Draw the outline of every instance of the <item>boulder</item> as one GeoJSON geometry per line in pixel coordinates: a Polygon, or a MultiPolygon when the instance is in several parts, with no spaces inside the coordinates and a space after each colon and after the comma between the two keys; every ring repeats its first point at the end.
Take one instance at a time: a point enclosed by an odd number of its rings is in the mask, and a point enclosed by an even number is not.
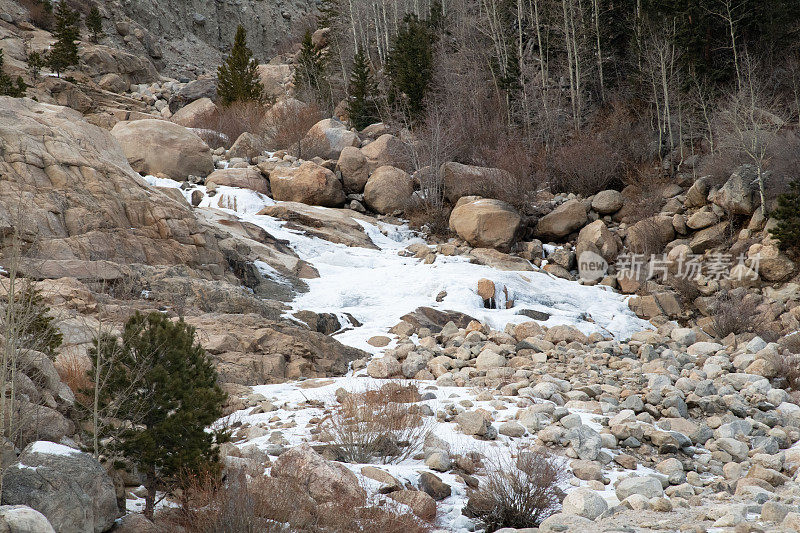
{"type": "Polygon", "coordinates": [[[473,196],[494,197],[513,181],[513,176],[508,172],[501,169],[468,165],[452,162],[446,162],[440,166],[440,174],[443,184],[445,198],[452,203],[456,203],[462,196],[473,196]]]}
{"type": "Polygon", "coordinates": [[[409,490],[401,490],[388,493],[388,495],[391,499],[408,506],[416,516],[424,520],[431,521],[436,517],[436,505],[435,501],[430,495],[423,491],[409,490]]]}
{"type": "Polygon", "coordinates": [[[599,433],[587,425],[582,424],[567,431],[566,438],[569,440],[572,447],[580,459],[592,461],[596,459],[601,449],[602,444],[602,440],[599,433]]]}
{"type": "Polygon", "coordinates": [[[38,511],[44,515],[58,533],[99,533],[111,528],[117,516],[118,509],[114,484],[103,466],[89,454],[55,443],[44,441],[37,441],[27,446],[20,455],[17,462],[11,465],[3,475],[2,504],[7,505],[25,505],[38,511]]]}
{"type": "Polygon", "coordinates": [[[370,173],[382,166],[392,166],[410,173],[413,171],[413,161],[411,148],[404,142],[389,134],[384,134],[374,141],[361,148],[362,153],[366,157],[368,166],[370,173]]]}
{"type": "Polygon", "coordinates": [[[350,470],[340,463],[327,460],[317,453],[308,444],[302,444],[283,453],[275,461],[271,470],[271,476],[280,479],[287,479],[295,482],[305,489],[312,498],[319,503],[334,501],[338,502],[350,500],[355,502],[361,500],[365,497],[364,489],[360,486],[358,478],[350,470]]]}
{"type": "Polygon", "coordinates": [[[629,228],[626,239],[629,249],[635,253],[643,253],[648,254],[660,252],[664,246],[674,238],[675,232],[671,217],[662,215],[655,216],[646,218],[635,223],[629,228]]]}
{"type": "Polygon", "coordinates": [[[213,190],[217,186],[227,186],[248,189],[264,194],[269,194],[268,182],[257,168],[251,167],[246,168],[234,168],[222,169],[214,171],[206,178],[205,183],[209,190],[213,190]]]}
{"type": "Polygon", "coordinates": [[[754,212],[758,204],[756,192],[758,185],[758,179],[757,170],[751,165],[742,165],[736,169],[725,183],[711,198],[713,202],[726,210],[729,214],[750,215],[754,212]]]}
{"type": "Polygon", "coordinates": [[[650,476],[644,477],[629,477],[622,480],[616,485],[615,492],[617,497],[621,502],[633,494],[637,494],[648,498],[663,497],[663,490],[661,482],[657,478],[650,476]]]}
{"type": "Polygon", "coordinates": [[[292,66],[287,64],[260,64],[257,68],[258,74],[263,87],[263,92],[265,96],[277,99],[293,94],[293,86],[292,84],[294,75],[292,66]]]}
{"type": "Polygon", "coordinates": [[[621,209],[623,205],[623,196],[619,191],[613,190],[605,190],[596,194],[592,200],[591,206],[594,211],[601,215],[609,215],[615,213],[621,209]]]}
{"type": "Polygon", "coordinates": [[[302,142],[303,150],[303,157],[307,159],[311,159],[315,157],[319,157],[323,159],[338,159],[343,149],[347,147],[357,147],[361,144],[357,134],[347,129],[345,125],[337,120],[328,118],[320,121],[310,128],[302,142]]]}
{"type": "Polygon", "coordinates": [[[449,222],[450,228],[471,245],[475,247],[488,248],[495,248],[503,250],[508,250],[514,242],[521,223],[521,217],[512,206],[499,200],[489,199],[479,199],[474,201],[461,204],[452,211],[449,222]]]}
{"type": "Polygon", "coordinates": [[[748,249],[748,256],[752,269],[756,270],[758,274],[762,279],[772,282],[783,281],[789,278],[794,271],[795,267],[794,263],[775,246],[770,245],[754,244],[748,249]]]}
{"type": "Polygon", "coordinates": [[[620,239],[610,231],[602,220],[596,220],[581,229],[576,246],[576,252],[580,261],[580,254],[584,251],[592,251],[602,256],[606,261],[611,262],[615,261],[622,248],[622,243],[620,239]]]}
{"type": "Polygon", "coordinates": [[[340,172],[342,177],[345,192],[349,194],[351,193],[358,194],[362,193],[369,178],[369,170],[366,157],[359,148],[348,146],[342,149],[335,169],[340,172]]]}
{"type": "Polygon", "coordinates": [[[705,205],[707,202],[707,198],[709,190],[709,179],[706,177],[701,177],[694,182],[687,192],[684,204],[686,208],[699,207],[705,205]]]}
{"type": "Polygon", "coordinates": [[[204,78],[191,81],[173,95],[169,101],[169,110],[174,113],[184,106],[196,100],[203,98],[207,98],[213,101],[217,100],[217,80],[215,76],[214,78],[204,78]]]}
{"type": "Polygon", "coordinates": [[[688,244],[694,254],[700,254],[723,243],[729,230],[729,222],[722,222],[713,226],[706,228],[695,233],[688,244]]]}
{"type": "Polygon", "coordinates": [[[364,199],[367,205],[376,212],[383,214],[391,214],[397,211],[402,211],[407,205],[413,193],[413,180],[408,173],[398,168],[390,166],[381,166],[375,170],[369,178],[364,188],[364,199]]]}
{"type": "Polygon", "coordinates": [[[490,432],[491,424],[486,419],[483,414],[477,411],[467,411],[457,414],[454,420],[463,434],[468,435],[485,436],[490,432]]]}
{"type": "Polygon", "coordinates": [[[131,166],[137,172],[155,175],[161,173],[177,180],[185,180],[191,175],[206,177],[215,169],[210,149],[200,137],[190,130],[177,124],[166,121],[153,119],[144,119],[135,121],[117,123],[110,132],[119,143],[131,166]]]}
{"type": "Polygon", "coordinates": [[[79,47],[79,51],[81,72],[93,78],[97,78],[109,74],[116,74],[125,81],[129,87],[132,83],[147,83],[158,80],[159,74],[153,63],[144,55],[127,52],[121,48],[89,43],[82,41],[79,47]]]}
{"type": "Polygon", "coordinates": [[[55,531],[50,523],[44,515],[37,511],[27,506],[21,505],[2,505],[0,508],[0,532],[7,533],[55,533],[55,531]]]}
{"type": "Polygon", "coordinates": [[[270,172],[270,185],[274,200],[296,202],[327,207],[336,207],[342,205],[346,199],[341,183],[331,171],[310,161],[306,161],[299,167],[278,167],[270,172]]]}
{"type": "Polygon", "coordinates": [[[251,159],[265,154],[267,147],[266,143],[263,137],[249,132],[243,132],[236,140],[229,150],[228,155],[229,158],[238,158],[251,159]]]}
{"type": "Polygon", "coordinates": [[[172,115],[171,120],[177,124],[181,125],[188,128],[196,128],[207,127],[211,120],[217,115],[218,111],[217,107],[210,98],[205,97],[194,101],[183,107],[172,115]]]}
{"type": "Polygon", "coordinates": [[[608,509],[608,505],[604,498],[593,490],[586,488],[579,488],[567,494],[562,503],[562,513],[581,516],[593,520],[600,516],[608,509]]]}
{"type": "Polygon", "coordinates": [[[577,200],[569,200],[559,206],[550,213],[540,219],[536,227],[536,235],[548,239],[560,239],[581,228],[588,221],[586,209],[583,203],[577,200]]]}
{"type": "Polygon", "coordinates": [[[442,481],[439,477],[432,473],[423,471],[420,475],[420,489],[428,494],[436,501],[440,501],[450,496],[451,494],[451,487],[442,481]]]}
{"type": "Polygon", "coordinates": [[[128,91],[130,84],[118,74],[114,73],[109,73],[100,77],[100,79],[96,81],[100,87],[105,90],[116,93],[122,93],[128,91]]]}
{"type": "Polygon", "coordinates": [[[402,370],[399,362],[394,357],[387,355],[380,358],[376,358],[371,360],[367,367],[367,372],[370,377],[377,379],[384,379],[399,376],[402,370]]]}

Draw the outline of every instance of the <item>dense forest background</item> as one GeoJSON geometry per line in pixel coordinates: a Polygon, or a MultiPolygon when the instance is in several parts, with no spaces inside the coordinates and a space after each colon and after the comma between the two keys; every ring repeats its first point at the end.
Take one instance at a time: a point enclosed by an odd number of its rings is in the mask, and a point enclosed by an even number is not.
{"type": "Polygon", "coordinates": [[[530,196],[542,190],[591,194],[608,187],[641,189],[641,211],[648,213],[647,190],[651,182],[707,175],[724,181],[738,164],[751,163],[764,178],[766,201],[772,201],[797,174],[799,144],[794,133],[800,99],[800,2],[783,0],[417,0],[323,0],[318,16],[305,21],[307,31],[323,29],[327,45],[322,53],[311,51],[310,39],[301,51],[299,65],[307,94],[330,112],[343,99],[369,99],[356,109],[370,109],[384,121],[403,124],[416,141],[418,167],[438,168],[439,163],[450,160],[507,170],[514,179],[502,188],[516,205],[530,204],[530,196]],[[363,74],[365,58],[369,76],[363,74]]]}

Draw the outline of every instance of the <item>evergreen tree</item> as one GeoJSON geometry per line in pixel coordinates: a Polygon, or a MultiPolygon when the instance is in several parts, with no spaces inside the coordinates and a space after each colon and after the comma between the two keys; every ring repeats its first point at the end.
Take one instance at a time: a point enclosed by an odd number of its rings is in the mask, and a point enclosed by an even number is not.
{"type": "Polygon", "coordinates": [[[55,12],[55,29],[53,33],[57,40],[51,49],[48,55],[48,61],[50,68],[60,76],[60,73],[70,67],[78,64],[78,47],[76,42],[80,37],[78,26],[79,17],[78,13],[70,9],[65,1],[60,1],[57,5],[55,12]]]}
{"type": "Polygon", "coordinates": [[[0,96],[23,97],[25,94],[27,87],[20,75],[15,82],[11,77],[3,71],[3,65],[4,61],[3,50],[0,50],[0,96]]]}
{"type": "MultiPolygon", "coordinates": [[[[103,385],[98,394],[99,411],[107,409],[127,423],[110,445],[111,450],[120,453],[144,475],[147,491],[144,514],[152,520],[156,490],[168,489],[178,473],[192,473],[218,465],[218,449],[215,443],[215,434],[206,431],[207,427],[221,416],[226,395],[219,386],[213,365],[203,348],[195,340],[194,329],[182,321],[174,322],[156,311],[146,316],[137,312],[125,325],[121,340],[105,335],[95,341],[95,348],[89,353],[94,365],[98,361],[110,362],[100,368],[99,380],[103,385]]],[[[97,378],[95,368],[89,373],[93,381],[97,378]]]]}
{"type": "Polygon", "coordinates": [[[252,51],[246,45],[246,30],[239,24],[235,37],[233,47],[230,54],[218,69],[218,95],[223,105],[228,105],[237,101],[261,101],[263,89],[257,69],[257,63],[253,57],[252,51]]]}
{"type": "Polygon", "coordinates": [[[86,19],[86,25],[91,34],[91,41],[97,43],[99,38],[103,33],[102,24],[102,17],[98,8],[97,5],[92,5],[90,12],[86,19]]]}
{"type": "Polygon", "coordinates": [[[295,84],[298,88],[310,91],[316,98],[323,99],[324,93],[325,59],[321,51],[317,50],[312,41],[312,34],[310,30],[306,30],[298,57],[297,66],[295,73],[295,84]]]}
{"type": "Polygon", "coordinates": [[[779,222],[775,228],[770,230],[771,235],[780,241],[780,248],[784,250],[791,249],[795,251],[800,251],[800,180],[795,180],[790,183],[790,192],[782,195],[778,198],[779,205],[772,216],[779,222]]]}
{"type": "Polygon", "coordinates": [[[348,106],[348,112],[352,125],[360,130],[378,120],[378,111],[375,99],[378,89],[373,77],[368,59],[363,50],[359,50],[355,55],[348,88],[349,95],[348,106]]]}
{"type": "Polygon", "coordinates": [[[41,69],[46,65],[46,60],[45,56],[38,52],[34,51],[29,54],[27,59],[31,74],[34,80],[38,79],[41,69]]]}
{"type": "Polygon", "coordinates": [[[424,99],[433,75],[433,48],[435,36],[429,25],[412,14],[407,14],[404,18],[396,36],[387,61],[387,70],[391,85],[390,101],[397,102],[402,99],[407,107],[411,118],[419,117],[424,107],[424,99]]]}

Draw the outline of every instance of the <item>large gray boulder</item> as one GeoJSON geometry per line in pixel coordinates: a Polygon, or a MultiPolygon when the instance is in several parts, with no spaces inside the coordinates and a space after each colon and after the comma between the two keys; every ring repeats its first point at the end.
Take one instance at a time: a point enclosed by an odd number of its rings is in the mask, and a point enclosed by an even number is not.
{"type": "Polygon", "coordinates": [[[347,129],[345,125],[338,120],[328,118],[320,121],[310,128],[302,142],[303,150],[303,157],[307,159],[312,159],[315,157],[319,157],[323,159],[338,159],[344,148],[349,147],[357,147],[361,144],[357,134],[347,129]]]}
{"type": "Polygon", "coordinates": [[[716,204],[726,210],[729,214],[750,215],[754,212],[758,203],[756,192],[758,185],[758,174],[756,169],[751,165],[743,165],[735,169],[727,181],[711,199],[716,204]]]}
{"type": "Polygon", "coordinates": [[[114,524],[118,511],[114,484],[103,466],[89,454],[56,443],[45,441],[36,441],[25,448],[16,462],[9,467],[3,475],[2,505],[25,505],[42,513],[58,533],[100,533],[109,530],[114,524]]]}
{"type": "Polygon", "coordinates": [[[391,214],[396,211],[402,211],[408,204],[414,190],[413,181],[410,175],[403,170],[390,166],[382,166],[375,170],[369,178],[364,189],[364,199],[368,206],[375,211],[382,214],[391,214]]]}
{"type": "Polygon", "coordinates": [[[538,223],[536,229],[536,233],[539,237],[560,239],[566,236],[584,226],[588,220],[586,209],[583,203],[577,200],[569,200],[559,206],[550,213],[541,218],[538,223]]]}

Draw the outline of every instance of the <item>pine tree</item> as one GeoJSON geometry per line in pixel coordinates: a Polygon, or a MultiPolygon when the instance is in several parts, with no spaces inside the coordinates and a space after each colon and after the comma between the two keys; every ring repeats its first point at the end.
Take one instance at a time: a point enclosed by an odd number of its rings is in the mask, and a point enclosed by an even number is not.
{"type": "Polygon", "coordinates": [[[3,50],[0,50],[0,96],[23,97],[25,94],[27,86],[22,79],[21,76],[17,77],[16,81],[12,80],[11,76],[2,71],[4,62],[3,50]]]}
{"type": "Polygon", "coordinates": [[[78,64],[78,47],[76,42],[80,37],[78,26],[79,17],[78,13],[70,9],[65,1],[60,1],[57,5],[55,13],[56,27],[53,33],[57,40],[48,54],[48,62],[51,69],[58,75],[69,67],[78,64]]]}
{"type": "Polygon", "coordinates": [[[295,73],[295,84],[298,88],[311,91],[315,97],[322,99],[324,91],[325,59],[321,52],[313,45],[312,38],[312,34],[310,30],[306,30],[301,46],[297,61],[297,67],[295,73]]]}
{"type": "Polygon", "coordinates": [[[800,180],[795,180],[790,183],[790,192],[786,194],[782,194],[778,200],[779,204],[772,216],[779,222],[775,228],[770,230],[771,235],[778,240],[780,244],[780,248],[784,250],[791,249],[795,251],[800,251],[800,180]]]}
{"type": "Polygon", "coordinates": [[[31,73],[32,77],[34,80],[38,79],[41,70],[46,64],[46,58],[40,53],[36,51],[29,53],[27,60],[31,73]]]}
{"type": "Polygon", "coordinates": [[[378,90],[373,77],[367,57],[363,50],[359,50],[355,55],[348,88],[349,95],[348,106],[348,112],[352,125],[360,130],[378,120],[377,106],[374,100],[378,90]]]}
{"type": "Polygon", "coordinates": [[[223,105],[228,105],[237,101],[258,101],[262,100],[263,86],[260,80],[257,68],[257,63],[253,57],[252,51],[246,45],[246,30],[239,24],[231,53],[218,69],[218,95],[223,105]]]}
{"type": "Polygon", "coordinates": [[[92,42],[97,43],[100,37],[103,33],[102,24],[102,17],[98,8],[97,5],[93,5],[86,19],[86,25],[91,34],[91,38],[92,42]]]}
{"type": "MultiPolygon", "coordinates": [[[[226,396],[217,383],[217,376],[211,361],[204,350],[195,340],[194,329],[182,321],[173,322],[161,313],[154,312],[147,315],[138,313],[129,319],[119,340],[107,335],[95,340],[95,347],[90,353],[92,361],[107,361],[111,363],[100,367],[100,380],[103,386],[98,395],[99,411],[107,409],[127,424],[109,446],[111,451],[119,453],[132,463],[144,477],[147,490],[144,514],[152,520],[156,490],[167,490],[178,474],[196,472],[217,465],[219,457],[214,434],[205,429],[220,417],[226,396]]],[[[96,377],[94,368],[89,374],[93,381],[96,377]]]]}
{"type": "Polygon", "coordinates": [[[426,22],[420,20],[412,14],[406,14],[396,36],[387,61],[387,70],[391,85],[390,101],[397,102],[402,99],[407,107],[411,118],[419,117],[424,107],[424,98],[430,84],[433,73],[433,44],[435,40],[435,36],[426,22]]]}

